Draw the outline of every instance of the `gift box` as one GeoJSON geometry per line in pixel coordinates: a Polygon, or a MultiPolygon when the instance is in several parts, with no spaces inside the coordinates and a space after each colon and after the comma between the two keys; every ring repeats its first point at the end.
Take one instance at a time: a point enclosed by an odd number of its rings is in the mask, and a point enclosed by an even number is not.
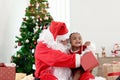
{"type": "Polygon", "coordinates": [[[108,80],[116,80],[120,75],[120,63],[118,62],[119,63],[115,63],[111,62],[113,63],[107,63],[103,64],[102,69],[103,76],[108,80]]]}
{"type": "Polygon", "coordinates": [[[0,67],[0,80],[15,80],[15,75],[16,71],[15,68],[15,64],[12,63],[8,64],[0,63],[1,64],[0,67]]]}
{"type": "Polygon", "coordinates": [[[25,77],[26,77],[27,74],[25,73],[16,73],[16,77],[15,80],[21,80],[25,77]]]}
{"type": "Polygon", "coordinates": [[[94,68],[99,65],[99,63],[97,59],[93,54],[92,52],[88,52],[82,56],[81,59],[81,64],[84,70],[86,71],[90,71],[94,68]]]}

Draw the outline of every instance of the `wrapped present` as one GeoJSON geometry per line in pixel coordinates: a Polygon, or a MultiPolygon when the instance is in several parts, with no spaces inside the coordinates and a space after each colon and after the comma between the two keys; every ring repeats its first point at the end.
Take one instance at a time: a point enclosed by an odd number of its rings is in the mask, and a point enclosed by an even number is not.
{"type": "Polygon", "coordinates": [[[31,74],[26,76],[22,79],[20,80],[34,80],[33,74],[31,74]]]}
{"type": "Polygon", "coordinates": [[[89,71],[93,69],[94,68],[99,65],[97,58],[94,56],[92,52],[88,52],[82,56],[81,59],[81,64],[84,70],[86,71],[90,70],[89,71]]]}
{"type": "Polygon", "coordinates": [[[16,73],[16,77],[15,80],[21,80],[25,77],[26,77],[27,74],[25,73],[16,73]]]}
{"type": "Polygon", "coordinates": [[[114,62],[110,63],[103,64],[102,70],[104,71],[102,72],[104,77],[108,80],[116,80],[119,75],[120,77],[120,63],[119,62],[117,63],[112,63],[114,62]]]}
{"type": "Polygon", "coordinates": [[[3,64],[2,65],[0,68],[0,80],[15,80],[15,75],[16,71],[15,70],[15,65],[14,67],[11,63],[11,66],[10,66],[3,64]]]}

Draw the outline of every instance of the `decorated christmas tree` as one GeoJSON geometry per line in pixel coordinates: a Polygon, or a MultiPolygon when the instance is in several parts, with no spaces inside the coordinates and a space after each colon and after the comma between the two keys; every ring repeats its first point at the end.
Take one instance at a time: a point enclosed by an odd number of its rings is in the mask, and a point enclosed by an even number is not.
{"type": "Polygon", "coordinates": [[[32,67],[33,67],[34,61],[34,51],[37,44],[37,41],[39,37],[39,35],[43,29],[46,29],[52,20],[52,18],[49,12],[48,13],[49,4],[47,0],[30,0],[30,5],[26,8],[25,13],[25,17],[23,19],[20,29],[20,35],[18,36],[16,36],[16,41],[14,42],[18,44],[14,47],[16,48],[20,47],[19,48],[16,52],[12,57],[12,62],[16,63],[16,72],[20,72],[30,74],[34,72],[32,71],[34,71],[32,67]]]}

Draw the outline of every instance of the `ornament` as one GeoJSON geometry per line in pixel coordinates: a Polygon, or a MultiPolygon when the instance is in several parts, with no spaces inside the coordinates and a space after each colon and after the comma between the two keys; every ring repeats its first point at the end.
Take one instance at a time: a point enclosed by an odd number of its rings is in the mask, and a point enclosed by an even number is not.
{"type": "Polygon", "coordinates": [[[32,49],[32,46],[30,46],[30,49],[32,49]]]}
{"type": "Polygon", "coordinates": [[[37,22],[39,22],[39,19],[36,19],[37,22]]]}
{"type": "Polygon", "coordinates": [[[34,49],[32,49],[32,53],[34,53],[34,49]]]}
{"type": "Polygon", "coordinates": [[[48,12],[44,9],[42,10],[43,14],[46,14],[48,12]]]}
{"type": "Polygon", "coordinates": [[[105,47],[102,47],[102,57],[106,57],[106,54],[105,47]]]}
{"type": "Polygon", "coordinates": [[[50,20],[51,18],[53,20],[52,16],[50,16],[50,20]]]}
{"type": "Polygon", "coordinates": [[[34,33],[37,33],[38,29],[34,29],[34,33]]]}
{"type": "Polygon", "coordinates": [[[32,7],[32,4],[30,4],[30,7],[32,7]]]}
{"type": "Polygon", "coordinates": [[[10,62],[13,62],[13,57],[12,55],[10,62]]]}
{"type": "Polygon", "coordinates": [[[38,15],[35,17],[39,19],[41,17],[38,15]]]}
{"type": "Polygon", "coordinates": [[[120,44],[116,43],[117,44],[114,44],[113,50],[110,52],[112,52],[112,56],[115,57],[116,57],[120,55],[120,44]]]}
{"type": "Polygon", "coordinates": [[[50,19],[46,16],[43,18],[46,20],[50,19]]]}
{"type": "Polygon", "coordinates": [[[39,3],[36,3],[36,9],[40,8],[39,7],[39,3]]]}
{"type": "Polygon", "coordinates": [[[34,41],[35,46],[37,43],[37,41],[34,41]]]}
{"type": "Polygon", "coordinates": [[[29,43],[29,42],[28,38],[25,42],[28,43],[29,43]]]}
{"type": "Polygon", "coordinates": [[[36,17],[32,16],[32,20],[33,19],[36,17]]]}
{"type": "Polygon", "coordinates": [[[46,3],[47,8],[49,8],[49,3],[46,3]]]}
{"type": "Polygon", "coordinates": [[[31,7],[31,12],[35,13],[34,12],[34,9],[32,8],[31,7]]]}
{"type": "Polygon", "coordinates": [[[43,21],[41,17],[40,19],[41,23],[43,21]]]}
{"type": "Polygon", "coordinates": [[[26,21],[26,18],[23,18],[24,21],[26,21]]]}
{"type": "Polygon", "coordinates": [[[41,27],[37,26],[36,25],[36,29],[39,29],[41,27]]]}
{"type": "Polygon", "coordinates": [[[20,54],[18,54],[17,57],[20,58],[20,54]]]}
{"type": "Polygon", "coordinates": [[[23,44],[20,42],[18,42],[18,46],[21,46],[23,44]]]}
{"type": "Polygon", "coordinates": [[[17,45],[15,43],[14,48],[17,48],[17,45]]]}
{"type": "Polygon", "coordinates": [[[46,25],[45,27],[44,25],[43,29],[47,29],[46,25]]]}
{"type": "Polygon", "coordinates": [[[33,37],[32,41],[35,41],[35,37],[33,37]]]}

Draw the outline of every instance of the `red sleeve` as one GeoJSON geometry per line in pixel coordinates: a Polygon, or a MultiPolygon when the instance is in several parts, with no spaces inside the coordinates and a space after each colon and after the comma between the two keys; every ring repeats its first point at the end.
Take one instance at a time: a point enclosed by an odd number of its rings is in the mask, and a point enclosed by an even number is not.
{"type": "Polygon", "coordinates": [[[73,68],[78,67],[78,63],[75,62],[78,61],[80,65],[80,59],[79,61],[77,60],[81,58],[77,58],[80,56],[77,55],[77,57],[76,57],[75,53],[74,55],[69,55],[62,52],[58,50],[54,50],[50,48],[49,48],[44,44],[40,43],[36,46],[35,57],[36,58],[41,61],[50,66],[62,67],[66,67],[73,68]],[[77,67],[76,65],[77,63],[77,67]]]}

